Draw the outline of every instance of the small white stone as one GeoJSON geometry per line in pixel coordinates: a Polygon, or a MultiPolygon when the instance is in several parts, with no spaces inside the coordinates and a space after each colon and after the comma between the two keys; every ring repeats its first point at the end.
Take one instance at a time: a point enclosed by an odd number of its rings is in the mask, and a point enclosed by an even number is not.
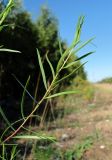
{"type": "Polygon", "coordinates": [[[106,146],[102,145],[101,144],[100,149],[104,149],[105,147],[106,146]]]}
{"type": "Polygon", "coordinates": [[[67,134],[63,134],[61,138],[62,141],[64,141],[68,139],[69,139],[69,135],[67,134]]]}

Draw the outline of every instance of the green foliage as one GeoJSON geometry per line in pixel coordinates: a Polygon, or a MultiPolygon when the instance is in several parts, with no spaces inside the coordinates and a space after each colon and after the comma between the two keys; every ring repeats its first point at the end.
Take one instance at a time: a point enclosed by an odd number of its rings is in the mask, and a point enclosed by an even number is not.
{"type": "Polygon", "coordinates": [[[53,67],[46,53],[46,59],[50,67],[53,79],[55,76],[55,72],[53,67]]]}
{"type": "Polygon", "coordinates": [[[36,26],[38,34],[38,39],[39,49],[41,53],[45,54],[47,50],[48,51],[50,52],[49,53],[54,55],[54,57],[56,53],[55,53],[56,51],[51,53],[50,51],[53,50],[55,50],[56,49],[58,45],[58,40],[57,42],[58,36],[58,31],[57,24],[57,20],[55,19],[47,8],[43,6],[41,9],[41,13],[37,21],[36,26]]]}
{"type": "Polygon", "coordinates": [[[3,11],[1,12],[0,17],[0,32],[3,28],[3,25],[2,25],[8,15],[10,11],[14,5],[14,0],[9,0],[8,4],[7,5],[3,11]]]}
{"type": "Polygon", "coordinates": [[[29,139],[34,140],[47,140],[55,142],[55,139],[56,138],[47,136],[43,135],[44,136],[40,135],[42,136],[36,135],[19,135],[12,138],[17,139],[27,139],[31,140],[29,139]]]}
{"type": "Polygon", "coordinates": [[[84,139],[82,143],[78,144],[75,148],[74,154],[76,158],[76,160],[81,160],[85,152],[86,151],[92,147],[93,143],[93,137],[89,136],[91,137],[86,137],[88,138],[84,139]]]}
{"type": "Polygon", "coordinates": [[[54,153],[54,149],[50,148],[52,147],[46,147],[48,148],[43,149],[45,148],[37,148],[35,151],[35,155],[33,156],[37,159],[42,160],[49,160],[52,158],[50,157],[54,157],[52,156],[56,153],[54,153]]]}
{"type": "Polygon", "coordinates": [[[92,147],[94,141],[94,137],[93,136],[89,136],[84,139],[78,144],[76,144],[75,148],[72,149],[62,150],[59,148],[53,149],[51,145],[47,146],[48,147],[44,146],[40,146],[40,148],[38,145],[38,148],[35,148],[35,158],[42,160],[46,159],[47,160],[52,159],[67,160],[74,160],[72,159],[78,160],[82,160],[84,156],[84,153],[92,147]]]}
{"type": "Polygon", "coordinates": [[[25,96],[27,92],[26,92],[30,79],[30,75],[28,78],[25,86],[24,89],[22,96],[21,105],[21,114],[23,119],[25,119],[24,112],[24,102],[25,96]]]}
{"type": "Polygon", "coordinates": [[[46,99],[48,99],[60,96],[72,94],[77,94],[81,92],[77,90],[73,90],[75,91],[67,91],[54,94],[50,96],[47,96],[46,99]]]}
{"type": "Polygon", "coordinates": [[[44,85],[47,91],[47,83],[44,69],[41,59],[39,51],[37,50],[38,59],[41,72],[44,85]]]}
{"type": "Polygon", "coordinates": [[[81,90],[81,96],[83,97],[85,101],[92,102],[94,97],[95,90],[92,84],[86,80],[83,79],[79,76],[78,76],[74,79],[73,83],[75,87],[76,88],[80,90],[81,90]]]}
{"type": "Polygon", "coordinates": [[[0,156],[1,160],[16,160],[16,156],[18,155],[19,151],[17,151],[17,145],[13,144],[6,145],[4,144],[0,147],[2,147],[2,152],[0,156]],[[10,155],[9,157],[8,152],[10,150],[10,155]],[[11,149],[9,149],[9,148],[10,148],[11,149]]]}

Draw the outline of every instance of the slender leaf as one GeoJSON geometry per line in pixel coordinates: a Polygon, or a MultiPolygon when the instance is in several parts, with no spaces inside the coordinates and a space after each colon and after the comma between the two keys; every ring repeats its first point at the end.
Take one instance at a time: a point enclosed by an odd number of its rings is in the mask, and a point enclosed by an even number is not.
{"type": "Polygon", "coordinates": [[[80,41],[80,37],[83,23],[84,23],[84,16],[80,16],[78,20],[77,27],[76,26],[76,31],[74,41],[75,43],[79,41],[80,41]]]}
{"type": "Polygon", "coordinates": [[[5,145],[3,143],[2,148],[2,156],[3,160],[4,160],[5,156],[5,145]]]}
{"type": "Polygon", "coordinates": [[[37,104],[38,103],[34,98],[29,92],[27,89],[26,90],[25,87],[18,79],[13,73],[12,75],[21,86],[23,89],[25,89],[26,93],[27,93],[32,100],[37,104]]]}
{"type": "Polygon", "coordinates": [[[2,24],[6,18],[9,13],[11,9],[14,5],[14,0],[9,0],[9,1],[6,7],[2,13],[0,15],[0,25],[2,25],[2,24]]]}
{"type": "Polygon", "coordinates": [[[66,56],[72,53],[73,48],[79,43],[78,41],[75,45],[74,42],[62,55],[57,65],[56,71],[58,72],[63,63],[66,56]]]}
{"type": "Polygon", "coordinates": [[[29,76],[25,85],[22,97],[21,104],[21,114],[23,119],[25,120],[25,118],[23,109],[25,96],[26,91],[30,80],[30,76],[29,76]]]}
{"type": "Polygon", "coordinates": [[[49,140],[53,141],[57,139],[56,138],[47,136],[43,136],[31,135],[21,135],[13,137],[15,139],[32,139],[43,140],[41,139],[45,140],[49,140]]]}
{"type": "Polygon", "coordinates": [[[11,127],[14,132],[16,130],[14,129],[9,121],[5,115],[0,105],[0,112],[7,125],[10,126],[10,129],[11,127]]]}
{"type": "MultiPolygon", "coordinates": [[[[92,38],[88,40],[75,50],[74,51],[73,50],[71,54],[75,54],[88,44],[92,41],[93,41],[94,38],[92,38]]],[[[79,42],[78,41],[78,43],[79,43],[79,42]]],[[[84,57],[85,57],[85,56],[84,55],[84,57]]],[[[61,63],[62,63],[62,62],[61,61],[61,63]]]]}
{"type": "Polygon", "coordinates": [[[86,62],[82,64],[71,72],[71,73],[65,76],[61,79],[56,82],[56,84],[59,83],[69,77],[77,71],[83,66],[88,62],[86,62]]]}
{"type": "Polygon", "coordinates": [[[94,53],[95,52],[91,52],[87,53],[80,57],[75,60],[76,61],[78,61],[85,58],[90,55],[94,53]]]}
{"type": "Polygon", "coordinates": [[[54,69],[46,53],[46,59],[50,67],[52,73],[53,79],[55,76],[55,74],[54,69]]]}
{"type": "Polygon", "coordinates": [[[17,146],[13,146],[12,150],[11,151],[11,155],[10,160],[14,160],[14,158],[17,154],[16,155],[17,151],[17,146]]]}
{"type": "Polygon", "coordinates": [[[22,53],[20,51],[8,49],[4,48],[0,48],[0,52],[9,52],[18,53],[22,53]]]}
{"type": "Polygon", "coordinates": [[[47,91],[47,85],[45,73],[43,65],[41,59],[40,54],[38,49],[37,48],[37,52],[39,64],[42,76],[44,85],[47,91]]]}
{"type": "Polygon", "coordinates": [[[92,41],[95,39],[93,38],[92,38],[88,40],[82,44],[82,45],[72,52],[72,54],[75,54],[83,48],[92,41]]]}
{"type": "Polygon", "coordinates": [[[71,94],[76,94],[81,92],[77,90],[73,90],[75,91],[67,91],[54,94],[50,96],[46,97],[46,99],[54,98],[59,96],[71,94]]]}
{"type": "Polygon", "coordinates": [[[91,52],[84,54],[84,55],[78,58],[73,62],[70,63],[64,67],[65,69],[77,64],[78,60],[79,62],[80,60],[85,58],[90,55],[94,53],[95,52],[91,52]]]}
{"type": "Polygon", "coordinates": [[[67,65],[64,67],[65,69],[77,64],[76,60],[75,62],[72,62],[67,65]]]}

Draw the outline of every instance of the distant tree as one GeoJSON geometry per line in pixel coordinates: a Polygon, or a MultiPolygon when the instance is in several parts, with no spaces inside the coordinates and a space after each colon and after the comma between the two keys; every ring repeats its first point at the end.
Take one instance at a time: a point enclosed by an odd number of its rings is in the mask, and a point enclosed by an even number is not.
{"type": "Polygon", "coordinates": [[[56,62],[59,58],[60,53],[59,52],[59,47],[58,38],[59,40],[58,31],[57,21],[56,19],[51,13],[44,5],[41,9],[41,13],[37,20],[36,25],[38,37],[37,44],[38,48],[40,51],[41,55],[45,55],[48,51],[48,55],[49,55],[52,62],[56,64],[56,62]]]}
{"type": "Polygon", "coordinates": [[[105,78],[98,82],[101,83],[107,83],[112,84],[112,77],[107,77],[105,78]]]}

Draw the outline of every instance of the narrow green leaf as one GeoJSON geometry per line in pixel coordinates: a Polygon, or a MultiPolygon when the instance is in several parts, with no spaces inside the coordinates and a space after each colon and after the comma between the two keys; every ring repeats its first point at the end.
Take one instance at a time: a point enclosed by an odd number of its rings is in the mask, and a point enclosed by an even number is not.
{"type": "Polygon", "coordinates": [[[22,53],[20,51],[8,49],[4,48],[0,48],[0,52],[9,52],[18,53],[22,53]]]}
{"type": "Polygon", "coordinates": [[[46,99],[54,98],[59,96],[71,94],[76,94],[81,92],[77,90],[73,90],[75,91],[67,91],[54,94],[50,96],[46,97],[46,99]]]}
{"type": "Polygon", "coordinates": [[[75,62],[72,62],[67,65],[64,67],[65,69],[77,64],[76,60],[75,62]]]}
{"type": "Polygon", "coordinates": [[[13,4],[14,6],[14,0],[9,0],[9,1],[4,9],[0,14],[0,20],[3,16],[7,11],[9,7],[10,8],[13,4]]]}
{"type": "Polygon", "coordinates": [[[39,64],[42,76],[44,85],[47,91],[47,85],[45,73],[41,59],[40,54],[38,49],[37,48],[37,52],[39,64]]]}
{"type": "Polygon", "coordinates": [[[95,52],[91,52],[84,54],[84,55],[78,58],[73,62],[70,63],[64,67],[65,69],[77,64],[78,60],[79,62],[80,60],[85,58],[90,55],[94,53],[95,52]]]}
{"type": "Polygon", "coordinates": [[[86,57],[94,53],[95,52],[91,52],[87,53],[80,57],[75,60],[76,61],[78,61],[85,58],[86,57]]]}
{"type": "Polygon", "coordinates": [[[56,71],[58,72],[64,61],[65,57],[67,57],[70,53],[71,55],[73,48],[80,42],[75,43],[77,44],[72,44],[62,55],[57,65],[56,71]]]}
{"type": "Polygon", "coordinates": [[[46,53],[46,59],[50,67],[52,73],[53,79],[55,76],[55,74],[54,69],[46,53]]]}
{"type": "Polygon", "coordinates": [[[41,139],[45,140],[49,140],[53,141],[57,139],[56,138],[47,136],[43,136],[31,135],[21,135],[13,137],[15,139],[32,139],[43,140],[41,139]]]}
{"type": "Polygon", "coordinates": [[[37,136],[33,135],[35,136],[31,135],[22,135],[13,137],[15,139],[36,139],[40,140],[41,138],[37,136]]]}
{"type": "Polygon", "coordinates": [[[57,65],[56,72],[58,72],[61,66],[62,65],[65,58],[70,52],[71,49],[73,49],[73,46],[72,46],[66,50],[62,55],[57,65]]]}
{"type": "Polygon", "coordinates": [[[16,130],[14,129],[9,121],[5,115],[0,105],[0,112],[7,125],[10,126],[10,129],[11,127],[14,132],[16,130]]]}
{"type": "MultiPolygon", "coordinates": [[[[92,38],[88,40],[75,50],[71,53],[74,54],[75,54],[84,47],[91,42],[94,38],[92,38]]],[[[90,52],[76,59],[75,61],[78,61],[84,58],[93,53],[95,52],[90,52]]],[[[71,62],[71,63],[64,67],[65,68],[67,68],[75,64],[75,62],[71,62]]]]}
{"type": "Polygon", "coordinates": [[[64,77],[56,82],[56,84],[57,84],[69,77],[74,73],[79,70],[82,66],[84,66],[87,62],[84,63],[80,65],[80,66],[75,69],[69,74],[64,77]]]}
{"type": "Polygon", "coordinates": [[[12,75],[20,85],[24,90],[25,89],[26,93],[27,93],[32,100],[37,104],[38,103],[35,99],[29,92],[27,89],[26,90],[25,87],[13,73],[12,75]]]}
{"type": "Polygon", "coordinates": [[[11,9],[14,5],[14,0],[9,0],[9,1],[6,7],[2,13],[0,15],[0,27],[4,21],[9,13],[11,9]]]}
{"type": "Polygon", "coordinates": [[[78,20],[77,27],[76,26],[76,31],[74,41],[75,43],[79,41],[80,41],[80,37],[82,28],[84,21],[84,16],[80,16],[78,20]]]}
{"type": "Polygon", "coordinates": [[[75,54],[83,48],[92,41],[93,41],[94,38],[92,38],[88,40],[75,50],[71,53],[74,54],[75,54]]]}
{"type": "Polygon", "coordinates": [[[2,156],[3,160],[5,159],[5,145],[3,143],[2,148],[2,156]]]}
{"type": "Polygon", "coordinates": [[[23,119],[25,120],[24,111],[23,112],[24,105],[24,101],[27,88],[30,80],[30,75],[27,80],[23,91],[21,103],[21,114],[23,119]]]}
{"type": "MultiPolygon", "coordinates": [[[[94,38],[92,38],[88,40],[75,50],[74,51],[73,50],[71,54],[75,54],[88,44],[92,41],[93,41],[94,38]]],[[[79,42],[78,41],[78,43],[79,43],[79,42]]],[[[91,54],[92,54],[92,53],[91,52],[91,54]]],[[[84,57],[85,57],[85,56],[84,55],[84,57]]]]}
{"type": "Polygon", "coordinates": [[[17,154],[16,155],[17,151],[17,146],[13,146],[12,150],[11,151],[11,155],[10,160],[14,160],[14,158],[17,154]]]}

